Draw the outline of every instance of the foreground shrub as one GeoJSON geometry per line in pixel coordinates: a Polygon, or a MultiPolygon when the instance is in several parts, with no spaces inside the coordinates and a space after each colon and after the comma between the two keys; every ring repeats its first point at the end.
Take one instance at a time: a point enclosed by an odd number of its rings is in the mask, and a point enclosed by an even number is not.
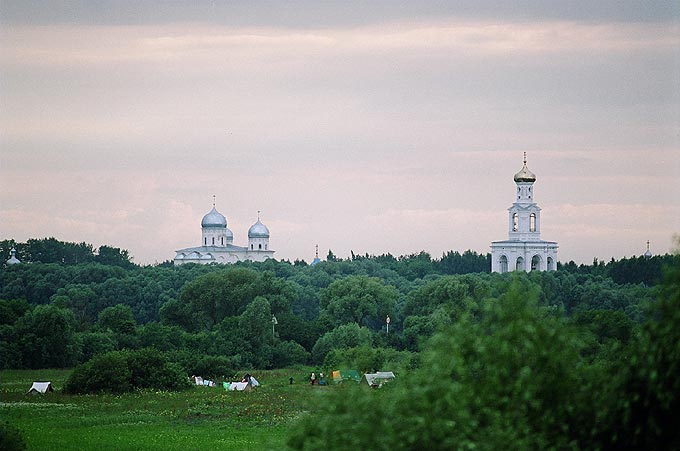
{"type": "Polygon", "coordinates": [[[19,430],[15,427],[5,421],[0,421],[0,450],[9,451],[18,451],[26,449],[26,444],[23,439],[19,430]]]}
{"type": "Polygon", "coordinates": [[[312,416],[305,418],[293,433],[288,444],[294,449],[307,450],[340,449],[406,450],[419,449],[441,450],[456,449],[576,449],[589,447],[588,437],[581,437],[581,426],[592,422],[587,405],[594,400],[586,399],[586,391],[590,386],[579,353],[580,341],[560,318],[537,306],[538,292],[515,282],[504,296],[487,303],[479,320],[464,314],[449,330],[435,336],[424,353],[422,366],[408,375],[403,374],[392,383],[373,391],[367,389],[341,390],[312,416]]]}
{"type": "Polygon", "coordinates": [[[179,390],[190,387],[190,383],[186,375],[178,365],[170,362],[166,356],[153,349],[148,348],[135,351],[116,351],[98,355],[89,361],[75,368],[67,380],[64,388],[67,393],[79,394],[108,392],[109,393],[122,393],[137,389],[145,388],[161,390],[179,390]]]}

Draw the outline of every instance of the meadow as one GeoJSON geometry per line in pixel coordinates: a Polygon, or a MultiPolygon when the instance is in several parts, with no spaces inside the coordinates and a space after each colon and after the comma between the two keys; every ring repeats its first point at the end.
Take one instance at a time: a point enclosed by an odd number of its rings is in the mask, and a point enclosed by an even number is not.
{"type": "Polygon", "coordinates": [[[66,395],[61,390],[71,370],[3,370],[0,376],[0,418],[7,420],[20,430],[29,450],[201,450],[214,449],[237,450],[284,450],[289,429],[296,419],[315,408],[333,387],[310,386],[307,382],[307,369],[300,368],[288,370],[256,371],[251,372],[262,384],[251,392],[230,392],[221,387],[196,387],[180,392],[139,391],[121,395],[66,395]],[[56,392],[42,395],[26,395],[33,381],[51,381],[56,392]],[[288,378],[292,376],[295,382],[290,386],[288,378]]]}

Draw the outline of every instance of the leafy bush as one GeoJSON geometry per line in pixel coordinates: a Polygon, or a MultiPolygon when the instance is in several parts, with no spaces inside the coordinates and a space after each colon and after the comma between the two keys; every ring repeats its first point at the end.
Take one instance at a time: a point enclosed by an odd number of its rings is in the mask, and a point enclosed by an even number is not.
{"type": "Polygon", "coordinates": [[[66,382],[65,387],[65,392],[78,394],[107,392],[114,393],[122,393],[136,389],[145,388],[164,390],[180,390],[190,386],[189,380],[179,365],[170,362],[167,357],[150,348],[133,351],[116,351],[98,355],[89,361],[75,368],[66,382]]]}
{"type": "Polygon", "coordinates": [[[7,451],[17,451],[26,449],[26,445],[20,432],[17,428],[5,421],[0,421],[0,449],[7,451]]]}
{"type": "Polygon", "coordinates": [[[273,366],[276,368],[282,368],[291,366],[297,364],[302,364],[308,361],[310,354],[301,345],[294,341],[284,341],[276,344],[273,350],[273,366]]]}
{"type": "Polygon", "coordinates": [[[365,327],[361,327],[356,323],[349,323],[338,327],[320,337],[315,344],[312,350],[312,358],[315,363],[322,363],[327,353],[334,349],[343,349],[371,344],[372,335],[369,329],[365,327]]]}
{"type": "Polygon", "coordinates": [[[116,342],[111,333],[91,332],[82,333],[76,334],[76,339],[79,341],[81,354],[80,362],[85,362],[91,360],[94,356],[115,350],[116,342]]]}
{"type": "Polygon", "coordinates": [[[71,374],[65,383],[64,390],[68,393],[78,394],[107,392],[114,393],[123,393],[132,390],[131,380],[133,376],[127,365],[127,359],[125,353],[118,351],[114,351],[103,354],[97,355],[87,362],[76,367],[71,374]]]}

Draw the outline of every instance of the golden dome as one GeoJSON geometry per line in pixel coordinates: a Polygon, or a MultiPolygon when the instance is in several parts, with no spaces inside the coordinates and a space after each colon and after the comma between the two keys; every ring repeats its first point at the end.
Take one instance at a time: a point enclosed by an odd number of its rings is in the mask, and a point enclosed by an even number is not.
{"type": "Polygon", "coordinates": [[[532,172],[528,170],[526,163],[526,151],[524,154],[524,161],[523,168],[519,172],[514,175],[514,181],[517,182],[532,182],[532,183],[536,181],[536,176],[532,172]]]}

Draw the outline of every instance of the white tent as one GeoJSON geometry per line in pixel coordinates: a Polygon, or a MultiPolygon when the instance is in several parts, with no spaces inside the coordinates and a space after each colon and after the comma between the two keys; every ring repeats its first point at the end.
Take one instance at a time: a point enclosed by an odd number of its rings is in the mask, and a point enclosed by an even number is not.
{"type": "Polygon", "coordinates": [[[245,382],[232,382],[228,384],[227,390],[232,391],[238,391],[251,390],[251,387],[249,383],[245,382]]]}
{"type": "Polygon", "coordinates": [[[370,387],[380,387],[384,383],[395,379],[395,376],[393,372],[377,372],[375,373],[365,373],[362,379],[366,381],[370,387]]]}
{"type": "Polygon", "coordinates": [[[47,392],[52,392],[54,391],[51,385],[51,382],[33,382],[31,387],[27,393],[28,394],[32,394],[30,393],[37,394],[43,394],[47,392]]]}

